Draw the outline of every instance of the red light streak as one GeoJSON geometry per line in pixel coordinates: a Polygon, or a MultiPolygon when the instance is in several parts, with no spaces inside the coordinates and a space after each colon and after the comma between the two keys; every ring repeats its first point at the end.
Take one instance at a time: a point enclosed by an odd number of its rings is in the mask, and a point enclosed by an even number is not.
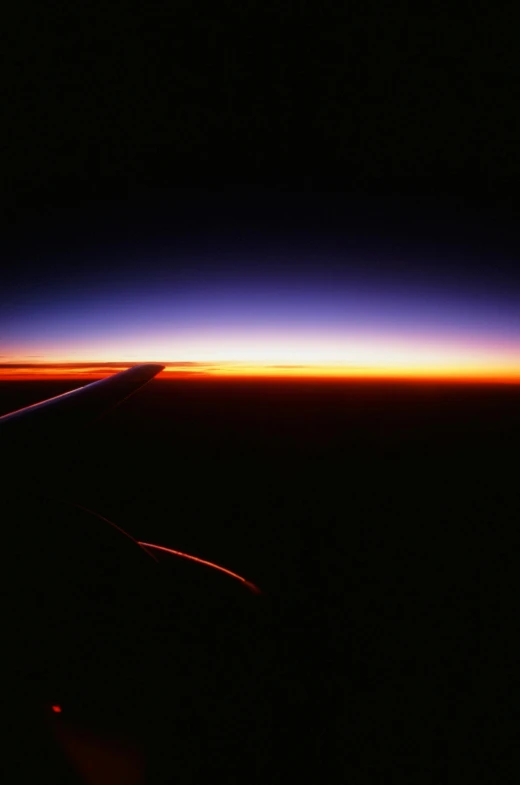
{"type": "Polygon", "coordinates": [[[221,566],[195,556],[180,552],[176,550],[166,547],[139,541],[139,545],[145,549],[151,548],[161,551],[189,560],[199,563],[217,570],[226,574],[240,581],[252,592],[256,594],[261,594],[261,590],[256,585],[237,574],[221,566]]]}
{"type": "Polygon", "coordinates": [[[51,708],[53,712],[57,714],[62,713],[62,709],[61,706],[57,705],[52,705],[51,708]]]}

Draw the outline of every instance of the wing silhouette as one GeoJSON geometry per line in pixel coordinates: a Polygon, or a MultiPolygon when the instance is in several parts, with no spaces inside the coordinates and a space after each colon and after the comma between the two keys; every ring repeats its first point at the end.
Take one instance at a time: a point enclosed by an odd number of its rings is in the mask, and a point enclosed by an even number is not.
{"type": "MultiPolygon", "coordinates": [[[[259,702],[263,645],[258,645],[263,606],[251,598],[261,592],[241,575],[201,558],[163,546],[138,541],[111,522],[83,506],[60,500],[62,480],[61,464],[73,451],[62,447],[81,427],[96,419],[142,387],[164,368],[158,364],[142,364],[72,391],[0,417],[0,445],[9,445],[2,489],[2,537],[5,586],[2,619],[4,670],[9,676],[9,725],[14,728],[14,747],[7,762],[18,776],[21,758],[30,758],[46,781],[55,781],[67,759],[75,762],[76,771],[94,771],[99,780],[113,781],[113,762],[107,754],[107,739],[113,738],[123,766],[134,768],[133,745],[145,756],[153,778],[139,781],[168,782],[171,774],[172,739],[176,739],[174,766],[189,769],[207,758],[212,772],[215,761],[232,759],[217,730],[214,741],[206,729],[240,725],[249,739],[252,720],[236,724],[232,717],[245,717],[259,702]],[[60,747],[52,746],[38,723],[44,714],[60,747]]],[[[223,735],[240,748],[248,749],[234,731],[223,735]]]]}
{"type": "Polygon", "coordinates": [[[24,441],[28,437],[31,443],[42,438],[51,438],[68,433],[96,419],[133,394],[158,374],[165,367],[160,364],[149,363],[138,365],[104,379],[91,383],[79,388],[21,409],[0,417],[0,439],[2,444],[6,440],[24,441]]]}

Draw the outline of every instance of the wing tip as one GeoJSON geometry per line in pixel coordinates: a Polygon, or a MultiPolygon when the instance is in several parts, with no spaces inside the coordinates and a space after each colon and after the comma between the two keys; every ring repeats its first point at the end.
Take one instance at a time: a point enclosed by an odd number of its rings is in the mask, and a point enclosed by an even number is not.
{"type": "Polygon", "coordinates": [[[130,376],[135,377],[136,381],[141,378],[145,381],[153,378],[158,374],[165,369],[166,365],[158,363],[143,363],[131,367],[125,372],[130,376]]]}

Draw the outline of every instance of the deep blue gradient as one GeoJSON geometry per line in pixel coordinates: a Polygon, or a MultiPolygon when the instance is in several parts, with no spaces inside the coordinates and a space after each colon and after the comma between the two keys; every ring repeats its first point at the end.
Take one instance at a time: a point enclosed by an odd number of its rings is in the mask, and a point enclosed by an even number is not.
{"type": "MultiPolygon", "coordinates": [[[[385,341],[412,346],[417,360],[421,345],[435,347],[437,362],[442,364],[442,347],[475,364],[481,351],[484,366],[495,354],[497,362],[520,368],[520,279],[513,266],[514,248],[494,247],[489,236],[445,221],[435,235],[436,215],[423,224],[411,213],[407,232],[406,215],[391,223],[392,213],[374,213],[372,225],[366,213],[345,208],[343,219],[337,203],[331,215],[318,214],[319,220],[309,220],[309,208],[265,211],[253,217],[241,206],[232,221],[222,206],[210,220],[207,206],[193,205],[179,216],[173,210],[169,227],[163,206],[153,221],[145,210],[141,225],[135,213],[92,219],[93,232],[88,233],[88,216],[64,226],[61,236],[55,219],[46,233],[41,226],[30,241],[6,249],[19,263],[7,278],[0,322],[3,362],[28,361],[35,356],[53,362],[156,360],[170,362],[248,361],[247,344],[266,349],[251,356],[251,362],[269,362],[269,347],[288,346],[282,361],[291,362],[291,347],[313,344],[309,362],[318,363],[321,344],[325,365],[331,358],[330,346],[379,345],[384,354],[385,341]]],[[[299,348],[293,363],[307,362],[299,348]]]]}

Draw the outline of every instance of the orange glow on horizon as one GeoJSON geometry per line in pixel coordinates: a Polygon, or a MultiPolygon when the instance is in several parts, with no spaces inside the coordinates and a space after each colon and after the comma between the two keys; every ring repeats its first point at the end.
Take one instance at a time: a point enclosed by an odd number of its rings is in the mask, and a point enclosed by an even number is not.
{"type": "MultiPolygon", "coordinates": [[[[231,378],[242,379],[269,379],[362,380],[381,380],[466,382],[475,383],[486,382],[506,384],[520,384],[520,363],[516,366],[511,365],[447,364],[416,366],[352,366],[330,365],[268,365],[240,363],[212,363],[172,364],[165,361],[166,368],[156,378],[185,379],[231,378]]],[[[0,367],[0,381],[30,381],[58,380],[90,383],[94,380],[104,378],[139,363],[137,362],[119,362],[102,366],[93,362],[85,363],[11,364],[0,367]]]]}
{"type": "Polygon", "coordinates": [[[291,379],[356,380],[435,380],[458,381],[490,381],[520,383],[520,368],[483,368],[470,366],[457,368],[448,366],[430,367],[366,367],[305,365],[299,366],[272,366],[233,364],[209,367],[202,371],[181,371],[176,367],[166,365],[166,369],[159,375],[164,377],[171,376],[193,377],[258,378],[272,379],[283,378],[291,379]]]}

